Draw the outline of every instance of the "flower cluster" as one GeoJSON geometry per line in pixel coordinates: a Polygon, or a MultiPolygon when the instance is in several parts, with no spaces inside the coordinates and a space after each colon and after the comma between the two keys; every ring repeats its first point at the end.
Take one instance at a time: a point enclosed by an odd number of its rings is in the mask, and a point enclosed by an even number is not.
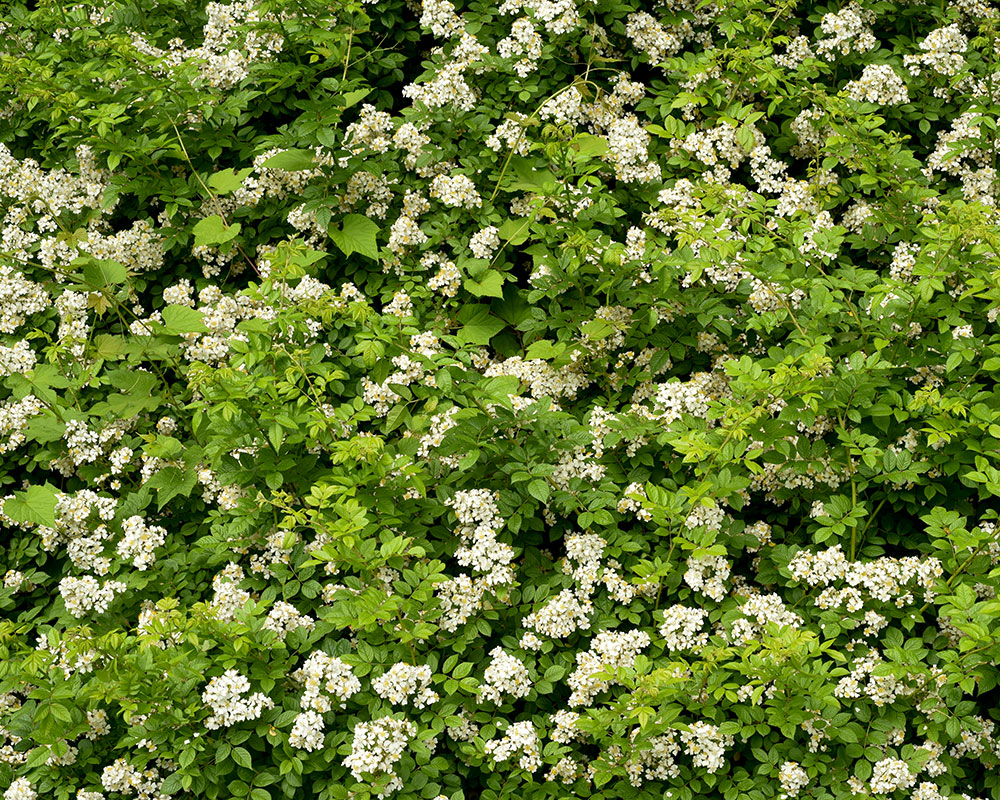
{"type": "Polygon", "coordinates": [[[223,675],[211,679],[202,693],[202,700],[213,712],[205,721],[206,728],[212,730],[259,718],[265,709],[274,708],[274,702],[261,692],[249,694],[251,686],[249,680],[235,669],[225,671],[223,675]]]}
{"type": "Polygon", "coordinates": [[[923,587],[925,599],[932,599],[936,579],[944,573],[938,558],[923,559],[913,556],[899,558],[883,557],[870,562],[849,561],[838,544],[824,551],[816,553],[803,550],[796,554],[788,565],[794,579],[814,587],[821,586],[828,587],[815,598],[815,605],[825,608],[845,606],[849,611],[859,610],[865,601],[864,593],[883,603],[894,601],[899,608],[915,601],[907,585],[915,582],[923,587]],[[839,590],[830,585],[843,581],[848,586],[839,590]]]}
{"type": "Polygon", "coordinates": [[[854,53],[864,53],[876,48],[878,43],[870,27],[875,20],[874,13],[862,7],[856,2],[852,1],[838,12],[825,14],[821,21],[819,30],[824,35],[816,43],[816,51],[825,58],[831,60],[839,53],[844,56],[854,53]]]}
{"type": "Polygon", "coordinates": [[[470,490],[457,493],[447,502],[454,510],[459,522],[458,532],[462,543],[454,555],[460,565],[470,567],[481,575],[472,578],[464,574],[439,584],[437,590],[442,599],[446,615],[442,626],[449,630],[457,630],[481,604],[484,593],[513,581],[512,563],[514,552],[510,545],[498,541],[496,537],[504,523],[493,498],[488,490],[470,490]]]}
{"type": "Polygon", "coordinates": [[[480,695],[484,700],[500,704],[505,694],[516,698],[524,697],[531,691],[532,685],[526,668],[517,658],[505,652],[503,648],[497,647],[490,652],[491,661],[484,673],[483,681],[479,690],[480,695]]]}
{"type": "Polygon", "coordinates": [[[725,583],[731,574],[731,566],[723,556],[707,556],[697,557],[693,556],[688,558],[687,567],[683,577],[686,584],[694,590],[700,592],[720,603],[725,597],[726,591],[725,583]]]}
{"type": "Polygon", "coordinates": [[[910,102],[906,85],[896,73],[891,66],[882,64],[872,64],[865,67],[860,78],[847,84],[844,89],[848,96],[857,101],[873,103],[880,105],[897,105],[910,102]]]}
{"type": "Polygon", "coordinates": [[[367,775],[373,775],[378,779],[389,778],[388,782],[377,790],[377,796],[384,797],[402,787],[402,782],[393,769],[409,742],[417,733],[417,727],[409,720],[384,717],[370,722],[358,723],[355,727],[350,754],[344,759],[344,763],[351,771],[356,780],[363,781],[367,775]]]}
{"type": "Polygon", "coordinates": [[[668,650],[687,650],[705,646],[708,642],[708,633],[701,630],[709,613],[703,609],[689,607],[681,605],[674,605],[665,610],[663,620],[659,628],[660,635],[664,638],[665,644],[668,650]]]}
{"type": "Polygon", "coordinates": [[[268,613],[262,628],[275,632],[280,638],[284,639],[290,631],[301,628],[312,630],[315,625],[315,621],[312,617],[302,614],[291,604],[283,601],[277,601],[268,613]]]}
{"type": "Polygon", "coordinates": [[[782,764],[778,775],[782,790],[789,797],[797,797],[802,790],[808,785],[809,781],[808,773],[798,762],[792,761],[787,761],[782,764]]]}
{"type": "Polygon", "coordinates": [[[160,526],[149,526],[139,515],[133,515],[122,522],[123,539],[118,544],[117,551],[123,559],[131,561],[133,566],[139,570],[146,570],[155,560],[154,550],[164,544],[167,534],[166,529],[160,526]]]}
{"type": "Polygon", "coordinates": [[[36,800],[37,794],[28,779],[22,777],[14,780],[4,792],[4,800],[36,800]]]}
{"type": "Polygon", "coordinates": [[[78,578],[71,576],[66,576],[59,582],[59,591],[68,611],[75,617],[82,617],[91,612],[98,614],[105,613],[116,595],[126,591],[126,583],[119,581],[107,580],[102,583],[92,576],[85,576],[78,578]]]}
{"type": "Polygon", "coordinates": [[[568,702],[570,706],[589,706],[596,696],[610,687],[615,680],[612,676],[619,668],[626,669],[632,668],[639,653],[651,643],[650,635],[640,629],[626,632],[603,631],[592,640],[589,650],[576,653],[576,668],[567,680],[572,692],[568,702]]]}
{"type": "Polygon", "coordinates": [[[519,721],[511,724],[501,739],[487,742],[485,746],[487,753],[491,754],[495,762],[499,763],[509,759],[519,752],[521,753],[518,763],[519,767],[530,772],[536,771],[541,764],[538,738],[533,725],[530,721],[519,721]]]}
{"type": "Polygon", "coordinates": [[[314,653],[293,677],[307,687],[300,701],[302,710],[296,717],[288,740],[292,747],[313,751],[322,748],[325,730],[323,713],[331,708],[330,698],[323,694],[324,690],[343,701],[360,690],[360,684],[347,666],[335,658],[316,658],[326,654],[314,653]]]}
{"type": "Polygon", "coordinates": [[[381,697],[396,705],[411,702],[415,708],[420,709],[438,701],[440,696],[429,687],[432,677],[432,669],[426,665],[414,666],[401,662],[394,665],[380,677],[372,681],[372,689],[381,697]]]}
{"type": "Polygon", "coordinates": [[[724,756],[726,749],[732,746],[734,737],[720,733],[719,727],[703,721],[697,721],[689,726],[688,730],[681,731],[680,738],[687,754],[692,756],[693,764],[704,768],[710,773],[716,773],[725,766],[724,756]]]}

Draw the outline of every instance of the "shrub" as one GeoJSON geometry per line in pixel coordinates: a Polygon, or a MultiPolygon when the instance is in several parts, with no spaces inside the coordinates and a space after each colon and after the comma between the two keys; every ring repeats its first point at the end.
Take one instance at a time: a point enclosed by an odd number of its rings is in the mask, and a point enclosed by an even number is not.
{"type": "Polygon", "coordinates": [[[137,0],[101,5],[3,3],[0,133],[0,445],[4,546],[0,551],[0,780],[6,800],[136,798],[632,798],[998,798],[1000,492],[1000,268],[997,217],[998,10],[985,0],[930,4],[864,0],[826,7],[792,0],[467,2],[237,0],[231,4],[137,0]]]}

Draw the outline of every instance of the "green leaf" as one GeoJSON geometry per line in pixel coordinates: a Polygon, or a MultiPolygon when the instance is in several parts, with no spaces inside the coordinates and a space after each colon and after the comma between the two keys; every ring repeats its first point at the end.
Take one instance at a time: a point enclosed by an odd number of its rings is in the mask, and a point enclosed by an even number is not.
{"type": "Polygon", "coordinates": [[[509,167],[516,179],[503,188],[512,191],[522,190],[529,192],[550,192],[554,190],[557,184],[556,176],[547,169],[536,169],[534,159],[517,156],[511,156],[509,167]]]}
{"type": "Polygon", "coordinates": [[[312,150],[296,149],[290,149],[272,156],[264,162],[262,166],[269,169],[278,169],[286,171],[297,171],[315,168],[314,154],[312,150]]]}
{"type": "Polygon", "coordinates": [[[749,153],[755,147],[755,139],[752,128],[748,126],[741,126],[737,132],[736,137],[737,142],[745,152],[749,153]]]}
{"type": "Polygon", "coordinates": [[[249,174],[253,172],[253,167],[249,167],[237,172],[231,168],[225,169],[212,175],[208,179],[208,185],[220,195],[228,194],[236,190],[242,185],[243,181],[249,174]]]}
{"type": "Polygon", "coordinates": [[[249,768],[252,764],[252,760],[249,752],[244,747],[237,747],[232,750],[231,756],[234,762],[241,766],[249,768]]]}
{"type": "Polygon", "coordinates": [[[570,147],[578,153],[578,157],[590,157],[603,155],[609,150],[609,144],[607,140],[601,137],[586,133],[580,133],[570,141],[570,147]]]}
{"type": "Polygon", "coordinates": [[[343,94],[344,108],[350,108],[371,93],[371,89],[358,89],[343,94]]]}
{"type": "Polygon", "coordinates": [[[114,261],[110,260],[91,258],[83,268],[84,281],[94,287],[102,288],[111,285],[125,283],[127,279],[127,272],[124,266],[114,261]]]}
{"type": "Polygon", "coordinates": [[[49,747],[43,745],[33,749],[30,753],[24,765],[27,770],[45,764],[48,760],[51,754],[49,747]]]}
{"type": "Polygon", "coordinates": [[[386,417],[386,433],[391,432],[408,420],[409,416],[406,405],[402,403],[392,406],[386,417]]]}
{"type": "Polygon", "coordinates": [[[56,504],[57,489],[46,482],[41,485],[36,484],[31,486],[24,492],[15,492],[14,497],[3,502],[3,513],[18,522],[54,527],[55,523],[54,509],[56,504]]]}
{"type": "Polygon", "coordinates": [[[520,245],[527,239],[530,232],[530,218],[525,219],[510,219],[504,222],[498,229],[498,234],[501,239],[512,245],[520,245]]]}
{"type": "Polygon", "coordinates": [[[367,217],[356,214],[350,214],[345,217],[339,230],[335,228],[329,230],[330,237],[346,257],[356,252],[374,260],[378,258],[378,248],[376,237],[379,230],[378,226],[367,217]]]}
{"type": "Polygon", "coordinates": [[[561,342],[555,343],[548,340],[539,340],[531,344],[526,351],[526,358],[530,360],[535,359],[554,359],[559,357],[565,350],[566,344],[561,342]]]}
{"type": "Polygon", "coordinates": [[[459,341],[464,345],[485,345],[489,343],[490,339],[502,330],[506,326],[503,322],[490,314],[488,307],[483,305],[466,305],[459,313],[459,320],[463,325],[458,334],[459,341]]]}
{"type": "Polygon", "coordinates": [[[503,275],[499,272],[494,270],[489,270],[483,277],[481,281],[477,281],[470,279],[466,279],[462,285],[476,297],[488,296],[502,298],[503,275]]]}
{"type": "Polygon", "coordinates": [[[545,504],[548,501],[550,493],[549,487],[546,481],[542,479],[534,479],[527,485],[528,493],[534,498],[545,504]]]}
{"type": "Polygon", "coordinates": [[[151,498],[148,487],[144,485],[136,491],[125,496],[123,500],[119,502],[118,509],[119,516],[124,519],[139,513],[147,507],[151,498]]]}
{"type": "Polygon", "coordinates": [[[150,395],[157,383],[157,377],[147,372],[121,367],[106,374],[104,382],[108,385],[119,390],[124,393],[131,394],[150,395]]]}
{"type": "Polygon", "coordinates": [[[235,238],[241,232],[241,225],[237,223],[227,226],[219,215],[213,215],[200,220],[193,228],[195,239],[195,244],[201,246],[222,244],[235,238]]]}
{"type": "Polygon", "coordinates": [[[176,305],[169,305],[164,308],[161,313],[166,331],[171,334],[178,334],[200,332],[209,332],[204,323],[202,313],[186,306],[176,305]]]}
{"type": "Polygon", "coordinates": [[[584,324],[580,329],[589,339],[600,339],[605,338],[613,332],[613,326],[604,319],[593,319],[584,324]]]}
{"type": "Polygon", "coordinates": [[[46,410],[42,414],[32,417],[25,431],[27,438],[38,443],[46,443],[61,439],[65,431],[65,424],[59,420],[50,412],[46,410]]]}
{"type": "Polygon", "coordinates": [[[106,334],[98,334],[94,339],[93,353],[97,358],[101,358],[107,360],[114,360],[122,357],[125,353],[126,341],[123,337],[106,334]]]}
{"type": "Polygon", "coordinates": [[[119,419],[129,419],[144,411],[156,409],[162,400],[162,395],[158,394],[144,396],[140,394],[112,394],[107,396],[106,405],[119,419]]]}
{"type": "Polygon", "coordinates": [[[477,259],[460,257],[457,262],[457,265],[462,271],[467,273],[472,280],[478,280],[489,270],[490,264],[490,259],[477,259]]]}
{"type": "Polygon", "coordinates": [[[159,789],[159,794],[169,795],[174,794],[182,790],[182,773],[178,771],[167,776],[163,781],[159,789]]]}
{"type": "Polygon", "coordinates": [[[143,486],[157,490],[157,497],[158,509],[162,509],[170,499],[178,495],[189,496],[197,480],[197,472],[193,469],[187,469],[183,470],[176,466],[171,465],[158,470],[143,486]]]}

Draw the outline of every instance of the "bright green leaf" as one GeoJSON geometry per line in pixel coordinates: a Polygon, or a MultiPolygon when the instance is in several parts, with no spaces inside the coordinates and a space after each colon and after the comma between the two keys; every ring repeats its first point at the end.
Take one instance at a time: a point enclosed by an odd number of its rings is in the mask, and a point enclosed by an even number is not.
{"type": "Polygon", "coordinates": [[[203,314],[195,309],[179,305],[168,305],[161,311],[163,323],[167,333],[174,334],[208,332],[203,320],[203,314]]]}
{"type": "Polygon", "coordinates": [[[335,228],[330,229],[329,234],[331,238],[346,257],[356,252],[374,260],[378,258],[378,247],[376,238],[379,228],[373,221],[363,215],[353,214],[348,214],[344,219],[339,230],[335,228]]]}
{"type": "Polygon", "coordinates": [[[55,527],[55,516],[54,512],[57,492],[56,488],[47,483],[30,485],[25,492],[15,492],[14,497],[3,502],[3,513],[18,522],[55,527]]]}
{"type": "Polygon", "coordinates": [[[278,169],[286,171],[297,171],[315,168],[314,152],[310,150],[298,149],[290,149],[277,154],[264,161],[262,166],[268,169],[278,169]]]}
{"type": "Polygon", "coordinates": [[[195,244],[201,246],[216,245],[225,243],[235,238],[241,232],[241,225],[237,223],[227,226],[219,215],[212,215],[199,221],[192,229],[195,237],[195,244]]]}
{"type": "Polygon", "coordinates": [[[503,322],[490,314],[488,307],[481,305],[467,305],[459,312],[459,319],[463,324],[458,334],[459,341],[465,345],[485,345],[489,343],[490,339],[502,330],[506,326],[503,322]]]}
{"type": "Polygon", "coordinates": [[[502,298],[503,275],[495,270],[491,270],[486,273],[480,281],[476,281],[471,279],[466,279],[463,284],[466,289],[476,297],[488,296],[502,298]]]}

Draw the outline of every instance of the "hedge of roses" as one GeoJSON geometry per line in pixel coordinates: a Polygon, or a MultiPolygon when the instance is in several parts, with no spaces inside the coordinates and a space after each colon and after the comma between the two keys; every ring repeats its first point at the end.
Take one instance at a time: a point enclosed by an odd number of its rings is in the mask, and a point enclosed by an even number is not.
{"type": "Polygon", "coordinates": [[[184,0],[67,4],[0,2],[0,485],[0,783],[6,799],[316,798],[320,800],[562,798],[974,800],[1000,797],[1000,505],[999,8],[988,0],[805,2],[801,0],[456,0],[239,0],[195,5],[184,0]]]}

